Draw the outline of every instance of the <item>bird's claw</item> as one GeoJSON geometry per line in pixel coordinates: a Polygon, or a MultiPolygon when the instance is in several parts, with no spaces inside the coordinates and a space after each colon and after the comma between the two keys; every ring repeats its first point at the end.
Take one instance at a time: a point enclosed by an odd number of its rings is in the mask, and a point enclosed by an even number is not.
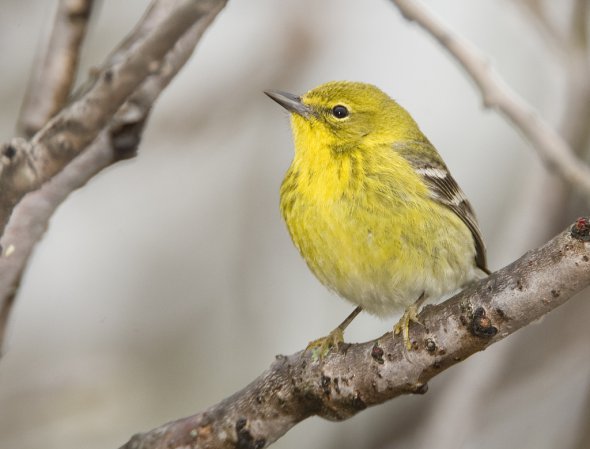
{"type": "Polygon", "coordinates": [[[409,328],[411,321],[421,325],[423,324],[420,321],[417,316],[418,312],[418,307],[416,304],[412,304],[406,309],[400,319],[397,323],[394,328],[394,334],[397,335],[401,334],[403,339],[404,347],[409,351],[412,347],[412,343],[410,339],[409,332],[409,328]]]}
{"type": "Polygon", "coordinates": [[[344,341],[343,336],[343,330],[339,328],[336,328],[326,336],[312,341],[308,344],[306,350],[312,351],[312,360],[316,361],[322,359],[329,353],[332,348],[337,348],[344,341]]]}

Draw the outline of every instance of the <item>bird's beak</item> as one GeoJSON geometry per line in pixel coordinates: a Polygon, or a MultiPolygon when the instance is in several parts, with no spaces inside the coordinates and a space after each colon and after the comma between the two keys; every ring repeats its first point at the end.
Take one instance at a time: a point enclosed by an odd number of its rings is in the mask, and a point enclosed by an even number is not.
{"type": "Polygon", "coordinates": [[[300,115],[305,118],[309,118],[313,114],[310,107],[302,103],[301,98],[295,95],[286,92],[274,90],[263,91],[266,95],[289,111],[296,114],[300,115]]]}

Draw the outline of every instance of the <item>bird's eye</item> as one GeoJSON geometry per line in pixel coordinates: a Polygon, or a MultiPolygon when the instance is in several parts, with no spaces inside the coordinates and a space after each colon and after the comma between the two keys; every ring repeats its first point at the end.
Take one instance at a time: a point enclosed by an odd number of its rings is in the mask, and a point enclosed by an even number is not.
{"type": "Polygon", "coordinates": [[[333,107],[332,112],[333,116],[339,119],[343,119],[349,115],[349,111],[348,110],[345,106],[341,105],[337,105],[333,107]]]}

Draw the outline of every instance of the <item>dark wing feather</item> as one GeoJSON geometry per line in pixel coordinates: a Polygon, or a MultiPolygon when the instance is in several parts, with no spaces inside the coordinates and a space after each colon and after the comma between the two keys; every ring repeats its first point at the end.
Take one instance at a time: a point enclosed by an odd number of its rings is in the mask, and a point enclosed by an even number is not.
{"type": "Polygon", "coordinates": [[[394,145],[394,150],[404,157],[422,178],[430,189],[432,198],[449,208],[464,222],[473,235],[476,251],[476,263],[479,268],[486,273],[490,273],[487,267],[485,246],[481,234],[474,212],[468,200],[448,170],[442,159],[435,149],[429,142],[406,142],[394,145]]]}

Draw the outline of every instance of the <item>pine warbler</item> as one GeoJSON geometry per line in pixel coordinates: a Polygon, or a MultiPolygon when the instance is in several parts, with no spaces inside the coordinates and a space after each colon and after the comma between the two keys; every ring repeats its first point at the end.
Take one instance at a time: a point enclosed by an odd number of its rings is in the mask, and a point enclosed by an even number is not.
{"type": "Polygon", "coordinates": [[[309,344],[324,354],[329,348],[342,342],[344,329],[361,310],[380,316],[387,316],[406,309],[395,328],[396,334],[402,333],[404,344],[410,349],[409,327],[423,301],[455,290],[487,273],[485,247],[472,208],[436,150],[407,111],[375,86],[363,83],[339,81],[323,84],[300,97],[280,91],[264,92],[290,112],[295,149],[294,158],[281,186],[280,208],[293,242],[316,277],[327,287],[358,306],[346,320],[327,336],[309,344]]]}

